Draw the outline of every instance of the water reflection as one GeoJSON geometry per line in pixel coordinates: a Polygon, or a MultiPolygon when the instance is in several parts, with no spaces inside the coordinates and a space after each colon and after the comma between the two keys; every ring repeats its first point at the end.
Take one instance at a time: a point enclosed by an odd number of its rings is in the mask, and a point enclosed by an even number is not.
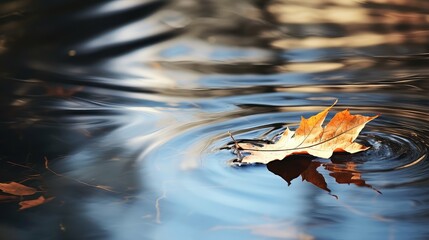
{"type": "Polygon", "coordinates": [[[283,160],[276,160],[269,163],[267,165],[268,170],[281,177],[290,185],[292,180],[300,176],[302,177],[302,181],[306,181],[330,193],[332,192],[328,187],[324,177],[317,169],[322,166],[329,171],[329,176],[333,177],[338,184],[354,184],[358,186],[371,188],[380,193],[381,193],[363,180],[361,172],[356,169],[356,165],[357,163],[351,160],[347,161],[348,155],[343,156],[346,159],[341,159],[337,157],[333,157],[330,163],[323,163],[319,161],[314,161],[314,157],[303,156],[297,155],[299,156],[291,156],[283,160]]]}

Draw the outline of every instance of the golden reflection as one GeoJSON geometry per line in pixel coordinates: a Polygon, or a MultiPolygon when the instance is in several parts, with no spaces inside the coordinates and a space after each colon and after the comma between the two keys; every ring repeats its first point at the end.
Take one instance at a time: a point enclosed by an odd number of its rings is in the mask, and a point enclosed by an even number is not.
{"type": "Polygon", "coordinates": [[[268,9],[268,11],[275,15],[278,21],[282,23],[297,23],[301,24],[316,23],[328,23],[332,22],[349,23],[367,23],[372,20],[367,16],[367,12],[363,9],[350,7],[340,6],[333,6],[325,8],[317,8],[317,6],[309,6],[284,4],[287,2],[283,2],[283,3],[271,5],[268,9]]]}
{"type": "MultiPolygon", "coordinates": [[[[294,23],[305,24],[314,23],[318,24],[323,23],[328,23],[351,24],[349,23],[368,24],[376,23],[381,24],[396,24],[405,22],[421,23],[429,20],[428,14],[415,12],[410,13],[392,9],[383,8],[377,9],[377,15],[380,17],[376,17],[372,14],[372,9],[363,7],[363,3],[356,1],[316,1],[309,3],[305,3],[293,1],[283,0],[270,5],[267,9],[280,23],[294,23]]],[[[376,1],[366,1],[367,4],[378,2],[376,1]]],[[[380,2],[386,3],[389,1],[377,1],[380,2]]],[[[405,1],[397,1],[403,3],[405,1]]]]}
{"type": "Polygon", "coordinates": [[[321,72],[337,70],[345,66],[341,63],[327,62],[308,62],[306,63],[292,63],[282,66],[279,67],[280,72],[289,72],[287,71],[296,72],[301,72],[310,73],[321,72]]]}
{"type": "Polygon", "coordinates": [[[331,91],[343,92],[356,92],[358,93],[371,91],[378,90],[391,87],[391,85],[387,84],[368,84],[364,85],[350,84],[337,85],[331,84],[333,85],[316,85],[289,87],[278,87],[274,89],[278,92],[289,92],[312,93],[323,93],[331,91]]]}
{"type": "Polygon", "coordinates": [[[292,223],[284,222],[279,223],[259,224],[252,225],[234,226],[216,226],[211,229],[212,231],[229,230],[249,230],[253,235],[272,238],[285,239],[294,239],[307,240],[311,240],[316,239],[312,235],[305,233],[303,230],[296,226],[292,225],[292,223]]]}
{"type": "Polygon", "coordinates": [[[374,45],[386,43],[398,43],[402,41],[403,37],[397,34],[393,35],[388,38],[383,34],[369,33],[361,34],[350,36],[335,38],[314,37],[310,37],[303,39],[283,39],[275,41],[271,44],[275,47],[280,48],[318,48],[341,47],[361,47],[374,45]]]}
{"type": "MultiPolygon", "coordinates": [[[[289,36],[272,41],[272,46],[282,49],[299,48],[365,47],[386,44],[390,44],[394,45],[408,42],[417,43],[426,43],[429,33],[426,27],[429,22],[429,16],[423,12],[413,11],[406,11],[403,7],[419,9],[419,5],[415,2],[409,3],[400,0],[394,1],[380,0],[360,2],[361,1],[346,1],[336,0],[312,1],[310,2],[279,0],[268,6],[267,10],[279,24],[283,24],[289,36]],[[323,30],[326,23],[330,26],[335,25],[330,32],[323,30]]],[[[423,6],[429,9],[429,3],[423,6]]]]}
{"type": "Polygon", "coordinates": [[[363,33],[344,37],[333,38],[317,37],[310,37],[302,39],[290,38],[292,39],[283,39],[277,40],[272,42],[272,46],[279,48],[322,48],[345,47],[364,47],[376,45],[387,44],[399,44],[407,40],[413,40],[416,42],[424,43],[426,37],[429,37],[429,31],[424,31],[422,32],[417,32],[408,36],[401,34],[396,33],[388,34],[367,33],[363,33]]]}

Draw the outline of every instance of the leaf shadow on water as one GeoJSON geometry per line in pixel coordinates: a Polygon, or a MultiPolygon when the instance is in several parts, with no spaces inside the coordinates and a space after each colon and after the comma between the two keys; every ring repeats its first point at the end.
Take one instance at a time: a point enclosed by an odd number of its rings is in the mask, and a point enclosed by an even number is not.
{"type": "Polygon", "coordinates": [[[289,186],[293,180],[301,176],[302,181],[306,181],[326,191],[331,195],[338,199],[338,196],[332,194],[324,177],[317,169],[321,166],[326,170],[329,171],[329,176],[333,177],[338,184],[354,184],[358,186],[370,188],[380,194],[381,192],[370,185],[366,183],[364,179],[362,179],[361,174],[356,168],[359,162],[351,161],[347,154],[338,154],[342,156],[335,156],[331,158],[331,163],[323,163],[316,160],[316,157],[305,155],[291,155],[282,160],[276,160],[272,161],[267,164],[267,169],[271,172],[279,176],[287,182],[289,186]]]}

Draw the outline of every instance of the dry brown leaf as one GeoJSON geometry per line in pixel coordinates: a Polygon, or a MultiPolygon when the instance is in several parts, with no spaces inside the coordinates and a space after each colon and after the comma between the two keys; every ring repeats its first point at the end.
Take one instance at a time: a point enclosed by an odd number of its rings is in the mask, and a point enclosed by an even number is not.
{"type": "Polygon", "coordinates": [[[31,200],[27,200],[19,202],[20,207],[19,210],[22,210],[30,208],[37,206],[38,206],[47,202],[48,202],[53,199],[53,197],[49,198],[46,198],[42,196],[39,197],[39,198],[31,200]]]}
{"type": "Polygon", "coordinates": [[[36,193],[37,191],[36,189],[26,186],[16,182],[11,182],[9,183],[0,183],[0,190],[6,193],[13,194],[11,195],[21,196],[32,195],[36,193]]]}
{"type": "Polygon", "coordinates": [[[241,163],[267,163],[274,160],[280,160],[292,154],[309,154],[316,157],[325,158],[330,158],[334,152],[343,152],[354,153],[366,150],[368,147],[362,145],[354,142],[358,135],[365,125],[365,124],[379,116],[370,117],[359,115],[351,115],[349,111],[345,110],[336,114],[326,126],[321,127],[329,111],[336,103],[321,112],[307,119],[302,117],[300,125],[295,132],[287,128],[278,141],[272,144],[268,143],[256,146],[250,143],[236,143],[241,150],[250,154],[241,159],[241,163]]]}

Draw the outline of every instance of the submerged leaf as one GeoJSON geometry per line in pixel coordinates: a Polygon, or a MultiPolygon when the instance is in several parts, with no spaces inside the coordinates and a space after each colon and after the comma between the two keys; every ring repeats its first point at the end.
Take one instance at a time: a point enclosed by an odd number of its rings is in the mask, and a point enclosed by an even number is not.
{"type": "Polygon", "coordinates": [[[19,202],[20,207],[19,210],[23,210],[28,208],[32,208],[33,207],[38,206],[47,202],[53,199],[53,197],[49,198],[46,198],[42,196],[39,197],[39,198],[32,200],[27,200],[19,202]]]}
{"type": "Polygon", "coordinates": [[[16,182],[12,182],[8,183],[0,183],[0,190],[6,193],[7,193],[18,196],[32,195],[36,193],[37,191],[36,189],[26,186],[16,182]]]}
{"type": "Polygon", "coordinates": [[[266,143],[257,146],[250,143],[237,143],[240,151],[251,153],[240,160],[243,163],[267,163],[274,160],[280,160],[290,155],[297,154],[308,154],[316,157],[325,158],[330,158],[334,152],[343,152],[354,153],[366,150],[368,147],[359,144],[354,141],[367,122],[379,117],[377,116],[370,117],[359,115],[351,115],[349,111],[345,110],[336,114],[326,126],[321,127],[329,111],[336,103],[321,112],[307,119],[302,118],[300,125],[295,132],[287,128],[278,141],[272,144],[266,143]]]}

